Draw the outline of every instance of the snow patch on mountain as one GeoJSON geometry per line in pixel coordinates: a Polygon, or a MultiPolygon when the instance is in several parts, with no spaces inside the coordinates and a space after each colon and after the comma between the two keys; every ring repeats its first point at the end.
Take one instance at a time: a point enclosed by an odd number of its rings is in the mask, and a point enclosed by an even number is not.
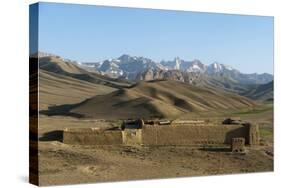
{"type": "Polygon", "coordinates": [[[191,73],[202,74],[212,76],[226,77],[232,81],[246,84],[259,83],[265,83],[269,82],[273,80],[273,76],[269,74],[244,74],[228,65],[220,64],[222,63],[215,62],[209,65],[204,65],[201,61],[196,59],[191,61],[187,61],[183,60],[178,57],[175,57],[174,60],[156,62],[148,58],[135,56],[131,56],[127,54],[125,54],[116,59],[109,59],[102,62],[94,63],[81,63],[85,66],[92,67],[103,74],[107,75],[111,77],[116,78],[120,77],[131,80],[135,80],[138,77],[143,79],[148,78],[166,77],[171,76],[175,77],[177,73],[172,71],[179,71],[183,73],[191,73]]]}

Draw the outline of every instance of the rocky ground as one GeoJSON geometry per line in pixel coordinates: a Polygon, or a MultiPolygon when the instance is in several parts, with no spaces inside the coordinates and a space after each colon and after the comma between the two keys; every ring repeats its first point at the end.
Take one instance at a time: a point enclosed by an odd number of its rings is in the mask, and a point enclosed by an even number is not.
{"type": "Polygon", "coordinates": [[[179,147],[175,146],[155,147],[133,146],[78,146],[66,145],[60,142],[54,141],[49,142],[40,142],[39,147],[39,166],[40,184],[43,185],[66,184],[71,184],[91,182],[116,181],[143,179],[194,176],[228,174],[273,171],[273,152],[270,146],[261,146],[253,148],[247,148],[246,154],[235,154],[230,152],[228,147],[204,148],[179,147]]]}

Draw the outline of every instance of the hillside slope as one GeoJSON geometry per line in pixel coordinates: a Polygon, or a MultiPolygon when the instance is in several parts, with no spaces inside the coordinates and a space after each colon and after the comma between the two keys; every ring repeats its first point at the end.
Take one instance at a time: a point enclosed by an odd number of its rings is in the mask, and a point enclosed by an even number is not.
{"type": "Polygon", "coordinates": [[[189,83],[190,83],[195,86],[206,88],[210,88],[223,90],[229,92],[237,93],[238,94],[242,92],[248,91],[248,90],[250,87],[250,85],[236,83],[238,82],[230,78],[223,76],[210,76],[202,74],[190,73],[189,73],[185,75],[185,79],[188,79],[189,83]]]}
{"type": "Polygon", "coordinates": [[[55,57],[44,57],[39,59],[39,68],[43,70],[51,72],[62,75],[68,76],[77,79],[93,83],[98,84],[106,85],[111,87],[120,88],[130,86],[131,84],[129,81],[117,79],[110,78],[96,73],[86,71],[73,63],[65,61],[59,58],[55,57]]]}
{"type": "Polygon", "coordinates": [[[210,76],[206,74],[203,74],[199,72],[182,72],[178,70],[163,70],[159,69],[155,70],[149,69],[137,75],[136,79],[138,80],[142,80],[147,81],[163,79],[172,80],[189,83],[195,86],[206,88],[210,88],[223,90],[229,92],[233,92],[239,94],[248,91],[251,87],[252,85],[238,83],[238,82],[230,78],[225,76],[217,75],[210,76]]]}
{"type": "Polygon", "coordinates": [[[242,94],[242,95],[255,100],[262,100],[260,101],[272,100],[273,98],[273,81],[266,84],[258,85],[250,90],[243,93],[242,94]]]}
{"type": "Polygon", "coordinates": [[[160,117],[163,118],[174,118],[189,112],[199,112],[231,110],[255,106],[254,102],[246,98],[241,96],[212,89],[205,89],[196,87],[188,84],[170,80],[164,80],[162,81],[140,82],[132,87],[125,89],[121,89],[105,95],[96,96],[74,105],[60,106],[50,109],[49,115],[62,115],[77,114],[83,116],[107,119],[144,118],[160,117]]]}
{"type": "Polygon", "coordinates": [[[42,70],[39,70],[39,109],[41,110],[45,109],[46,110],[49,106],[67,104],[71,104],[78,103],[90,97],[97,95],[106,94],[111,92],[116,89],[110,87],[98,84],[95,84],[81,80],[58,74],[42,70]]]}

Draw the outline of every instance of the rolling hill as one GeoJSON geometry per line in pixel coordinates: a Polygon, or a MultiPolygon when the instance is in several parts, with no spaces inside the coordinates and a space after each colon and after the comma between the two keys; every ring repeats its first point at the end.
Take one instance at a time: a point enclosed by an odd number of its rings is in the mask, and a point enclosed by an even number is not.
{"type": "Polygon", "coordinates": [[[129,87],[135,82],[142,80],[146,81],[163,79],[174,80],[191,84],[198,87],[222,90],[228,92],[232,92],[256,100],[265,100],[271,96],[274,90],[267,87],[267,92],[258,91],[264,88],[268,80],[273,79],[272,75],[264,74],[243,74],[237,70],[222,64],[216,63],[206,66],[199,61],[187,62],[176,58],[174,61],[164,63],[163,65],[156,63],[149,59],[140,57],[132,57],[128,55],[124,55],[117,59],[111,61],[107,60],[100,64],[95,63],[95,66],[101,65],[100,66],[101,71],[88,71],[87,66],[82,66],[82,64],[77,62],[61,58],[55,55],[48,55],[39,57],[39,68],[46,71],[88,82],[101,85],[104,85],[118,89],[129,87]],[[135,81],[129,81],[127,71],[136,74],[135,81]],[[170,65],[174,68],[177,65],[182,65],[181,68],[186,71],[172,69],[168,69],[170,65]],[[111,78],[111,74],[120,74],[123,72],[124,74],[118,78],[111,78]],[[109,73],[104,75],[103,71],[109,73]],[[138,68],[143,71],[138,72],[138,68]],[[260,94],[256,94],[255,92],[260,92],[260,94]],[[117,67],[122,68],[121,71],[117,67]],[[268,95],[264,97],[260,95],[268,95]]]}
{"type": "Polygon", "coordinates": [[[131,85],[131,82],[124,80],[110,78],[96,73],[90,72],[87,71],[71,62],[69,62],[65,61],[60,58],[52,56],[47,56],[49,57],[45,57],[39,58],[39,69],[58,74],[71,77],[77,79],[85,81],[92,83],[110,86],[110,87],[119,88],[126,87],[131,85]]]}
{"type": "Polygon", "coordinates": [[[192,73],[188,73],[186,77],[187,79],[188,77],[189,83],[190,83],[196,86],[206,88],[210,88],[223,90],[229,92],[240,94],[247,91],[251,88],[252,85],[242,84],[241,84],[236,81],[231,79],[231,78],[224,76],[212,76],[201,74],[192,73]]]}
{"type": "Polygon", "coordinates": [[[84,101],[73,105],[64,105],[51,107],[50,110],[43,112],[48,115],[76,115],[82,117],[88,117],[108,119],[145,118],[159,117],[160,118],[175,118],[185,113],[194,112],[222,111],[227,110],[232,110],[255,106],[256,103],[242,96],[213,89],[205,89],[193,86],[189,84],[179,82],[170,80],[157,80],[159,81],[140,82],[128,88],[119,89],[108,94],[95,96],[84,101]]]}
{"type": "MultiPolygon", "coordinates": [[[[67,76],[62,75],[55,73],[49,72],[44,70],[40,70],[39,73],[39,110],[46,110],[50,106],[66,104],[71,104],[78,103],[90,97],[109,93],[115,90],[115,89],[104,85],[96,84],[77,79],[67,76]]],[[[76,69],[71,69],[74,70],[76,69]]]]}
{"type": "Polygon", "coordinates": [[[266,84],[258,85],[241,94],[249,98],[256,100],[264,101],[273,100],[273,81],[266,84]]]}
{"type": "MultiPolygon", "coordinates": [[[[178,70],[173,70],[151,69],[147,69],[147,70],[141,73],[140,73],[136,76],[136,80],[142,80],[147,81],[163,79],[172,80],[188,83],[198,87],[206,88],[210,88],[223,90],[229,92],[231,92],[245,96],[249,97],[244,93],[251,92],[252,88],[255,88],[262,84],[243,84],[229,76],[225,75],[216,74],[212,75],[204,74],[200,72],[182,72],[178,70]]],[[[256,98],[251,98],[254,99],[256,98]]]]}

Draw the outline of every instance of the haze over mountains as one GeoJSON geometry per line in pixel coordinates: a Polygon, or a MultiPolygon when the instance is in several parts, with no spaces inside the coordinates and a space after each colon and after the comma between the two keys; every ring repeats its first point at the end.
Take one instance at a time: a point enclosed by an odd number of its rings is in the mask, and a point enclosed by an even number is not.
{"type": "Polygon", "coordinates": [[[149,59],[140,57],[140,58],[124,55],[116,60],[107,60],[94,65],[91,63],[85,64],[61,58],[58,56],[47,54],[39,57],[39,84],[40,93],[39,97],[41,113],[49,115],[74,115],[79,117],[110,118],[157,117],[177,117],[184,113],[195,112],[234,110],[252,107],[258,104],[254,100],[273,100],[273,86],[272,75],[266,74],[244,74],[234,69],[224,65],[215,63],[211,65],[207,66],[197,60],[189,62],[181,60],[177,58],[173,61],[156,63],[149,59]],[[120,74],[120,76],[110,76],[105,72],[108,72],[116,74],[120,74]],[[129,80],[127,76],[132,76],[129,80]],[[109,113],[111,117],[107,117],[109,113]]]}

